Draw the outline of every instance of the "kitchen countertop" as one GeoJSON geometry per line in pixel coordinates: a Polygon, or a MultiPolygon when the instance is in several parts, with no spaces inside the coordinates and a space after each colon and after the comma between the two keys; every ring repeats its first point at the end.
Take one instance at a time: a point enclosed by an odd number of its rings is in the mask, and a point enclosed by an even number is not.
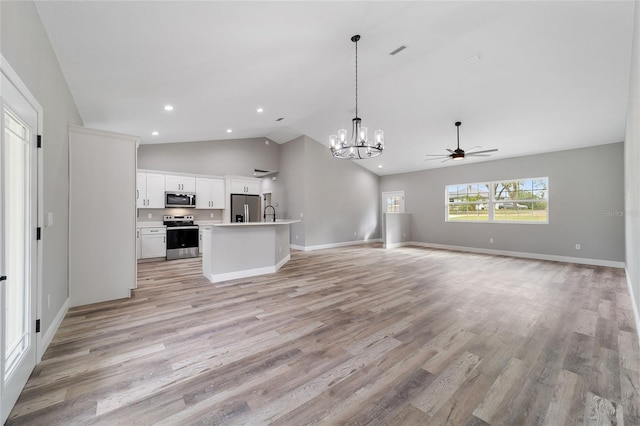
{"type": "Polygon", "coordinates": [[[300,222],[300,220],[278,220],[274,222],[239,222],[219,223],[213,224],[213,226],[220,227],[226,227],[259,226],[282,225],[287,225],[300,222]]]}
{"type": "Polygon", "coordinates": [[[144,222],[137,222],[136,225],[137,228],[160,227],[166,227],[161,220],[156,222],[154,221],[146,221],[144,222]]]}

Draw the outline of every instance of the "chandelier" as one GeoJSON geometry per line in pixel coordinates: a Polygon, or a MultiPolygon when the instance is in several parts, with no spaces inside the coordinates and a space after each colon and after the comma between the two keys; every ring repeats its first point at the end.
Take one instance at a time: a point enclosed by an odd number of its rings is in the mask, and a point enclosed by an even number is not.
{"type": "Polygon", "coordinates": [[[350,40],[355,43],[355,118],[352,119],[352,132],[351,139],[347,139],[348,134],[346,129],[339,129],[336,135],[330,135],[330,147],[333,157],[345,159],[364,159],[377,157],[381,154],[384,148],[384,134],[383,130],[375,130],[373,142],[368,139],[368,128],[362,126],[361,120],[358,116],[358,55],[357,44],[360,39],[360,35],[354,35],[350,40]]]}

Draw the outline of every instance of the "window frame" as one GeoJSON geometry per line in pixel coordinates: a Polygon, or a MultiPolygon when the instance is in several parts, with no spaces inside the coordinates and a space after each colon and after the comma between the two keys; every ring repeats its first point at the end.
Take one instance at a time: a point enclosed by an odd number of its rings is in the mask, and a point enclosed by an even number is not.
{"type": "MultiPolygon", "coordinates": [[[[489,223],[506,224],[527,224],[544,225],[549,224],[550,216],[549,187],[549,176],[542,176],[540,177],[535,177],[502,179],[482,182],[477,182],[453,184],[447,184],[444,189],[445,197],[444,209],[445,217],[445,223],[481,223],[485,224],[489,223]],[[530,181],[536,180],[544,180],[546,183],[545,196],[542,200],[546,201],[546,219],[542,221],[540,220],[502,220],[495,217],[496,205],[505,200],[495,200],[495,185],[505,182],[530,181]],[[489,187],[489,198],[486,204],[487,216],[487,220],[450,219],[449,212],[450,206],[454,204],[450,199],[450,187],[469,186],[478,186],[483,185],[489,187]]],[[[521,202],[524,203],[534,203],[536,199],[520,200],[509,201],[517,204],[521,202]]],[[[481,202],[463,202],[458,204],[472,205],[485,204],[481,202]]]]}

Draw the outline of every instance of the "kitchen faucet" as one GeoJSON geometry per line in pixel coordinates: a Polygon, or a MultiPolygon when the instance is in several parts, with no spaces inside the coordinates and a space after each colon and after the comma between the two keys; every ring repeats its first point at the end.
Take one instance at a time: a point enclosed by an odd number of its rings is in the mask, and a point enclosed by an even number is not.
{"type": "Polygon", "coordinates": [[[264,209],[263,218],[266,222],[267,213],[266,212],[268,208],[271,208],[273,212],[274,213],[268,215],[272,216],[271,215],[273,216],[273,222],[277,221],[276,220],[276,215],[275,208],[271,205],[267,205],[264,209]]]}

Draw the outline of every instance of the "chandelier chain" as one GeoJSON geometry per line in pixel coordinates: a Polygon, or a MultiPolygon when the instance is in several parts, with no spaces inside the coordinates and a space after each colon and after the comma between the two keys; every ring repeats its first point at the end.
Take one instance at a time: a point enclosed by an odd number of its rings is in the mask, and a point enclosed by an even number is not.
{"type": "Polygon", "coordinates": [[[355,115],[357,119],[358,117],[358,42],[356,39],[355,44],[355,115]]]}

